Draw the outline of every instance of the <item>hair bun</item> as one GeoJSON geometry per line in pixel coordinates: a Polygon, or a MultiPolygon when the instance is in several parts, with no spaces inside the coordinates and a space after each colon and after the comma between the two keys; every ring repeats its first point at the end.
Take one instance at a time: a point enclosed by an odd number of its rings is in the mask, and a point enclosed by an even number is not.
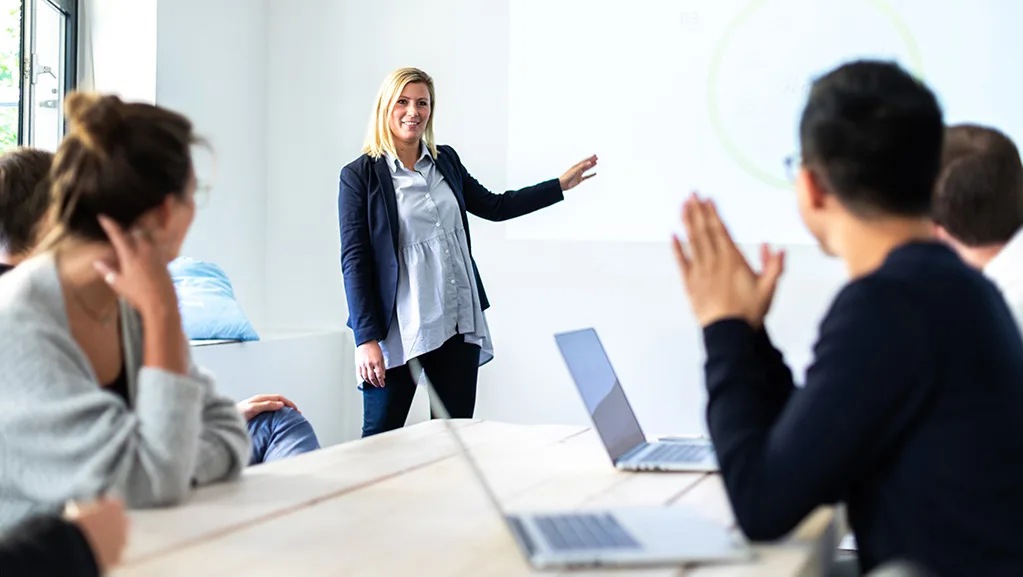
{"type": "Polygon", "coordinates": [[[118,96],[83,92],[76,92],[66,96],[65,107],[65,115],[69,124],[69,135],[75,135],[85,147],[106,158],[113,147],[114,143],[124,124],[123,103],[118,96]]]}

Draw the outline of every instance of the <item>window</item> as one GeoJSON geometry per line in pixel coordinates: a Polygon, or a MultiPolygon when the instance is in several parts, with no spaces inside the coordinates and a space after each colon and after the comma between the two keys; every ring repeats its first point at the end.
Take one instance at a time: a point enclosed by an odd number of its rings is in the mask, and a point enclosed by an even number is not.
{"type": "Polygon", "coordinates": [[[21,144],[55,151],[63,137],[65,129],[63,114],[64,96],[75,87],[77,68],[77,0],[0,0],[0,152],[21,144]]]}

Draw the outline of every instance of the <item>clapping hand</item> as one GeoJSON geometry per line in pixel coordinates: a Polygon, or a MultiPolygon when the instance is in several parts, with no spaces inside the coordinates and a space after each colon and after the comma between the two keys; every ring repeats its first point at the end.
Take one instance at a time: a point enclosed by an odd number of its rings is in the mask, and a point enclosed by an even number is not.
{"type": "Polygon", "coordinates": [[[727,318],[741,318],[755,328],[761,327],[771,304],[777,284],[784,267],[784,252],[773,252],[765,245],[761,247],[762,272],[758,274],[754,272],[734,242],[718,214],[713,201],[702,200],[694,194],[683,204],[682,221],[688,240],[688,254],[677,237],[673,241],[674,252],[694,314],[702,327],[727,318]]]}

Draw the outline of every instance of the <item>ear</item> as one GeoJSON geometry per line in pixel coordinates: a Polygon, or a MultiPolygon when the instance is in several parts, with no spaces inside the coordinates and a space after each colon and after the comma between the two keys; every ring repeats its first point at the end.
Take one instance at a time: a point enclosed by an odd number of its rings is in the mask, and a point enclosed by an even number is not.
{"type": "Polygon", "coordinates": [[[815,173],[805,167],[799,169],[796,183],[797,189],[803,198],[807,208],[815,210],[819,210],[824,208],[829,196],[825,189],[820,183],[815,173]]]}
{"type": "Polygon", "coordinates": [[[162,202],[145,213],[137,220],[136,227],[146,228],[153,232],[166,228],[171,220],[173,212],[173,204],[175,200],[174,196],[169,194],[165,196],[162,202]]]}

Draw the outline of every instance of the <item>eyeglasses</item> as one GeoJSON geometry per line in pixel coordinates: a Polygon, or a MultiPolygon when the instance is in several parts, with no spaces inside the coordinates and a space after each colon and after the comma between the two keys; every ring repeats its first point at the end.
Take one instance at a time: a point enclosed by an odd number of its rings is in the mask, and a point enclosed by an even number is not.
{"type": "Polygon", "coordinates": [[[802,159],[800,154],[792,154],[784,158],[784,163],[787,179],[794,184],[799,170],[802,165],[802,159]]]}
{"type": "Polygon", "coordinates": [[[205,207],[211,194],[212,185],[204,183],[197,183],[193,197],[197,208],[205,207]]]}

